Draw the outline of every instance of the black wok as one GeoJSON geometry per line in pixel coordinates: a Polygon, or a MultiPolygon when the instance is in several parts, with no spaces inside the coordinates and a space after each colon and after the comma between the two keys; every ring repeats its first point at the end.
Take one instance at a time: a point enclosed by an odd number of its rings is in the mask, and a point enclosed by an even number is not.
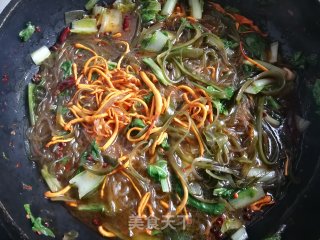
{"type": "MultiPolygon", "coordinates": [[[[26,85],[37,70],[30,59],[30,53],[38,47],[44,45],[49,46],[54,44],[58,33],[64,27],[64,12],[76,9],[82,9],[86,0],[12,0],[0,16],[0,183],[0,239],[41,239],[31,229],[29,221],[25,217],[23,203],[31,203],[34,215],[41,215],[45,220],[49,221],[55,232],[58,239],[62,239],[63,234],[73,229],[80,233],[79,239],[102,239],[99,235],[72,217],[62,205],[57,203],[52,203],[43,197],[46,187],[39,175],[38,168],[28,159],[25,143],[25,133],[28,126],[26,102],[26,85]],[[32,41],[21,43],[18,37],[18,33],[28,20],[41,27],[41,32],[32,37],[32,41]],[[23,184],[32,185],[32,190],[24,189],[23,184]]],[[[282,235],[284,239],[320,239],[319,215],[320,155],[320,116],[316,114],[311,92],[312,83],[319,74],[319,64],[299,72],[299,79],[294,96],[294,109],[302,116],[310,120],[311,124],[303,136],[296,139],[294,166],[295,181],[287,185],[287,194],[276,205],[271,208],[249,226],[248,231],[250,239],[261,239],[277,231],[282,226],[286,226],[282,235]]],[[[320,2],[316,0],[301,1],[287,0],[278,1],[274,0],[234,0],[232,1],[219,1],[241,9],[242,13],[252,19],[265,30],[270,33],[270,38],[280,40],[282,55],[289,57],[297,50],[307,53],[319,53],[320,33],[320,2]]]]}

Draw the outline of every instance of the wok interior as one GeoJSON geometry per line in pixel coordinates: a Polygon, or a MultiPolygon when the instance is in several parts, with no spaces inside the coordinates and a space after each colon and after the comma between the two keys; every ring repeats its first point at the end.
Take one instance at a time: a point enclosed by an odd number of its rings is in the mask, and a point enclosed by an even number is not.
{"type": "MultiPolygon", "coordinates": [[[[272,209],[270,213],[269,212],[270,217],[265,218],[260,221],[252,226],[253,234],[258,234],[253,236],[259,236],[259,234],[263,235],[263,232],[269,231],[270,230],[266,230],[265,226],[267,222],[271,223],[266,225],[274,226],[270,228],[276,228],[275,224],[274,223],[275,219],[279,219],[276,215],[282,215],[283,211],[280,210],[287,207],[280,203],[276,208],[279,208],[274,210],[272,209]]],[[[312,46],[309,46],[313,44],[310,44],[306,44],[305,40],[302,42],[299,36],[296,36],[296,42],[292,39],[289,40],[293,42],[292,43],[291,45],[295,48],[304,46],[308,50],[313,50],[312,46]]],[[[304,94],[307,93],[307,89],[303,85],[299,88],[299,92],[301,93],[301,98],[304,106],[309,104],[310,102],[309,95],[304,94]]],[[[285,200],[287,199],[294,198],[300,190],[299,188],[290,186],[288,195],[287,195],[283,201],[289,202],[285,200]]],[[[316,129],[316,126],[312,125],[312,129],[314,127],[315,131],[311,134],[307,136],[307,141],[309,145],[310,143],[311,148],[314,147],[313,142],[313,138],[315,139],[317,131],[318,133],[320,129],[316,129]]],[[[319,152],[315,150],[313,151],[308,150],[308,158],[310,159],[314,159],[314,161],[316,161],[316,157],[318,153],[319,152]]],[[[312,175],[313,174],[308,174],[308,178],[307,176],[302,176],[300,185],[297,185],[302,187],[308,180],[310,175],[312,175]]],[[[287,19],[284,19],[285,24],[283,24],[284,28],[290,28],[291,23],[290,25],[287,21],[287,19]]],[[[276,28],[283,25],[280,24],[274,25],[269,22],[270,23],[266,25],[272,28],[272,27],[277,26],[274,28],[276,28]]],[[[304,164],[303,166],[306,170],[304,171],[308,171],[311,173],[315,170],[310,167],[308,170],[304,164]]],[[[246,14],[249,16],[254,19],[256,18],[249,13],[254,11],[252,11],[248,10],[249,14],[246,14]]],[[[277,8],[279,12],[284,12],[282,11],[286,10],[281,7],[279,9],[277,8]]],[[[247,10],[246,11],[246,7],[242,6],[242,8],[245,8],[243,12],[245,14],[247,10]]],[[[287,7],[285,2],[284,4],[283,2],[283,8],[287,7]]],[[[296,8],[302,10],[304,9],[301,5],[301,8],[296,8]]],[[[253,4],[252,3],[251,7],[257,7],[253,4]]],[[[314,26],[313,24],[309,24],[310,27],[314,26]]],[[[273,33],[271,30],[270,32],[271,36],[273,33]]],[[[317,39],[317,36],[316,36],[312,39],[317,39]]],[[[280,21],[284,20],[279,17],[280,21]]],[[[275,35],[277,35],[277,31],[275,31],[275,35]]],[[[285,43],[286,44],[287,43],[287,39],[286,38],[285,43]]],[[[311,114],[311,117],[315,117],[315,116],[311,114]]],[[[285,50],[290,49],[285,47],[285,50]]],[[[272,8],[272,5],[270,5],[270,8],[272,8]]],[[[279,13],[279,16],[283,16],[282,14],[280,15],[279,13]]],[[[16,108],[16,106],[12,106],[14,108],[16,108]]],[[[311,43],[314,41],[312,40],[311,40],[311,43]]],[[[11,107],[10,104],[9,103],[9,107],[11,107]]],[[[311,166],[315,164],[310,164],[311,166]]],[[[238,7],[241,9],[241,6],[238,7]]],[[[260,9],[258,8],[253,8],[256,9],[260,9]]],[[[288,32],[286,31],[284,30],[284,32],[288,32]]],[[[314,33],[314,31],[310,32],[314,33]]],[[[302,164],[301,162],[300,160],[300,164],[302,164]]],[[[281,220],[280,218],[279,223],[281,220]]],[[[301,38],[303,38],[302,35],[301,38]]]]}

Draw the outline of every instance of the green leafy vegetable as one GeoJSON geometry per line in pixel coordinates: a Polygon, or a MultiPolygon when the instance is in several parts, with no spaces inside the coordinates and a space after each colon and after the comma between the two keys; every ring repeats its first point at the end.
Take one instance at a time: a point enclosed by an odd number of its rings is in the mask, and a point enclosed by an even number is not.
{"type": "Polygon", "coordinates": [[[318,109],[317,113],[320,114],[320,79],[317,79],[313,87],[313,90],[312,91],[315,102],[319,109],[318,109]]]}
{"type": "Polygon", "coordinates": [[[117,63],[109,61],[108,64],[108,66],[109,70],[113,70],[117,67],[117,63]]]}
{"type": "Polygon", "coordinates": [[[227,110],[225,105],[222,101],[216,100],[214,100],[213,103],[216,108],[219,112],[221,114],[226,115],[228,114],[228,110],[227,110]]]}
{"type": "Polygon", "coordinates": [[[224,93],[226,94],[226,99],[229,100],[231,99],[235,91],[236,90],[232,87],[227,87],[224,89],[224,93]]]}
{"type": "Polygon", "coordinates": [[[272,80],[268,79],[260,79],[262,80],[257,80],[252,82],[245,90],[246,93],[253,94],[257,94],[263,90],[264,89],[268,87],[272,82],[272,80]]]}
{"type": "Polygon", "coordinates": [[[143,99],[147,104],[151,103],[152,99],[154,95],[151,91],[150,93],[149,93],[143,97],[143,99]]]}
{"type": "Polygon", "coordinates": [[[291,64],[298,68],[303,70],[308,65],[313,66],[317,64],[318,62],[318,55],[316,54],[311,54],[308,56],[306,56],[303,52],[299,51],[295,53],[294,54],[291,59],[291,64]]]}
{"type": "Polygon", "coordinates": [[[213,195],[217,197],[221,197],[226,199],[230,199],[234,197],[233,196],[235,192],[235,190],[234,189],[220,188],[216,188],[215,190],[214,188],[213,195]]]}
{"type": "Polygon", "coordinates": [[[29,21],[26,25],[26,28],[21,31],[20,30],[19,36],[23,42],[25,42],[29,40],[35,31],[35,26],[30,22],[29,21]]]}
{"type": "Polygon", "coordinates": [[[26,212],[28,217],[33,225],[32,228],[33,231],[43,235],[48,236],[54,238],[55,238],[55,236],[53,232],[49,228],[45,227],[42,223],[42,219],[39,217],[35,218],[32,213],[30,208],[30,204],[24,204],[24,208],[26,212]]]}
{"type": "Polygon", "coordinates": [[[93,159],[93,160],[97,161],[97,160],[101,159],[102,155],[101,157],[101,152],[97,143],[95,142],[97,141],[93,141],[90,145],[89,149],[82,154],[81,159],[81,165],[83,164],[87,161],[88,157],[92,157],[93,159]]]}
{"type": "Polygon", "coordinates": [[[154,164],[149,164],[147,168],[147,171],[149,175],[150,176],[157,181],[159,181],[161,184],[163,193],[164,192],[169,192],[170,190],[170,188],[168,178],[169,174],[167,165],[167,161],[163,160],[159,160],[154,164]]]}
{"type": "Polygon", "coordinates": [[[300,69],[304,69],[305,68],[306,60],[306,59],[303,53],[299,51],[299,52],[294,53],[293,58],[292,56],[291,62],[294,66],[300,68],[300,69]]]}
{"type": "Polygon", "coordinates": [[[236,49],[239,45],[239,43],[233,40],[222,39],[223,43],[224,43],[224,47],[227,48],[232,49],[236,49]]]}
{"type": "Polygon", "coordinates": [[[104,179],[106,177],[104,176],[97,175],[87,170],[85,170],[78,174],[69,181],[69,183],[77,187],[78,188],[79,198],[80,199],[84,197],[88,194],[90,193],[98,187],[104,179]]]}
{"type": "Polygon", "coordinates": [[[161,10],[161,4],[156,0],[142,0],[141,2],[142,4],[140,12],[141,12],[141,18],[143,23],[148,23],[155,20],[158,14],[161,10]]]}
{"type": "Polygon", "coordinates": [[[193,25],[191,24],[189,20],[185,18],[181,18],[181,25],[185,25],[183,26],[187,29],[192,29],[190,30],[194,29],[193,25]]]}
{"type": "Polygon", "coordinates": [[[157,22],[161,22],[165,20],[166,18],[166,16],[158,14],[156,16],[156,20],[157,22]]]}
{"type": "Polygon", "coordinates": [[[250,77],[254,75],[257,71],[257,69],[254,65],[248,64],[243,64],[242,67],[242,69],[244,73],[245,77],[250,77]]]}
{"type": "Polygon", "coordinates": [[[167,35],[166,35],[161,31],[157,31],[155,32],[146,38],[141,42],[141,46],[144,50],[152,52],[160,52],[165,46],[169,38],[167,35]]]}
{"type": "Polygon", "coordinates": [[[230,100],[232,97],[235,91],[233,87],[227,87],[224,89],[216,89],[216,88],[212,86],[208,86],[205,88],[200,85],[196,84],[194,84],[204,90],[215,99],[223,99],[230,100]]]}
{"type": "Polygon", "coordinates": [[[264,38],[260,35],[257,33],[249,33],[245,35],[244,44],[245,44],[245,48],[252,56],[257,58],[261,60],[264,60],[266,56],[266,42],[264,38]]]}
{"type": "Polygon", "coordinates": [[[60,183],[57,178],[53,175],[49,173],[47,165],[44,165],[42,169],[41,170],[41,174],[44,179],[46,182],[49,188],[52,192],[56,192],[60,190],[62,187],[60,183]]]}
{"type": "Polygon", "coordinates": [[[63,62],[60,68],[61,68],[64,74],[63,73],[64,77],[65,78],[66,78],[72,75],[72,62],[70,61],[67,61],[63,62]]]}
{"type": "Polygon", "coordinates": [[[134,118],[131,123],[130,126],[131,128],[135,127],[144,128],[146,126],[144,122],[140,119],[138,118],[134,118]]]}
{"type": "Polygon", "coordinates": [[[168,162],[164,160],[160,160],[153,164],[149,164],[147,170],[149,175],[156,180],[160,181],[161,179],[169,177],[168,176],[167,163],[168,162]]]}
{"type": "Polygon", "coordinates": [[[160,145],[164,150],[169,150],[170,148],[169,142],[168,141],[168,137],[166,137],[162,142],[160,145]]]}

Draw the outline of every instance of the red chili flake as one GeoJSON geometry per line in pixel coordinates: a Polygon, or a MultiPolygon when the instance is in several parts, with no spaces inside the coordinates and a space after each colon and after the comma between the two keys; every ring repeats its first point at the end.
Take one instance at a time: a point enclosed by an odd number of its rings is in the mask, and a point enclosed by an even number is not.
{"type": "Polygon", "coordinates": [[[123,29],[124,31],[128,31],[129,30],[130,22],[130,18],[127,14],[124,18],[123,25],[123,29]]]}
{"type": "Polygon", "coordinates": [[[84,55],[82,53],[78,53],[76,56],[78,60],[79,59],[83,58],[84,55]]]}
{"type": "Polygon", "coordinates": [[[74,77],[70,77],[66,79],[58,84],[58,87],[57,87],[60,92],[61,92],[74,86],[75,85],[75,81],[74,77]]]}
{"type": "Polygon", "coordinates": [[[30,185],[28,185],[24,183],[22,183],[22,186],[24,190],[31,191],[32,190],[32,186],[30,185]]]}
{"type": "Polygon", "coordinates": [[[63,149],[67,144],[64,142],[60,143],[58,145],[58,150],[63,150],[63,149]]]}
{"type": "Polygon", "coordinates": [[[57,154],[57,156],[60,160],[63,156],[63,152],[62,151],[58,151],[57,154]]]}
{"type": "Polygon", "coordinates": [[[71,30],[70,31],[70,27],[65,27],[61,32],[58,39],[58,43],[63,44],[65,42],[69,35],[71,30]]]}
{"type": "Polygon", "coordinates": [[[8,83],[9,79],[9,75],[7,74],[3,74],[2,79],[3,84],[4,83],[8,83]]]}
{"type": "Polygon", "coordinates": [[[65,166],[65,171],[68,172],[70,171],[72,167],[72,164],[69,160],[65,166]]]}
{"type": "Polygon", "coordinates": [[[101,225],[101,221],[97,218],[93,218],[92,223],[96,226],[100,226],[101,225]]]}
{"type": "Polygon", "coordinates": [[[223,222],[224,222],[224,218],[222,216],[218,218],[217,219],[215,222],[218,226],[222,226],[223,222]]]}
{"type": "Polygon", "coordinates": [[[235,195],[233,196],[236,200],[239,196],[237,192],[233,194],[235,195]]]}
{"type": "Polygon", "coordinates": [[[36,26],[35,31],[37,32],[41,32],[41,30],[40,26],[36,26]]]}
{"type": "Polygon", "coordinates": [[[54,44],[54,45],[50,47],[50,50],[53,51],[57,51],[60,47],[61,46],[57,43],[54,44]]]}

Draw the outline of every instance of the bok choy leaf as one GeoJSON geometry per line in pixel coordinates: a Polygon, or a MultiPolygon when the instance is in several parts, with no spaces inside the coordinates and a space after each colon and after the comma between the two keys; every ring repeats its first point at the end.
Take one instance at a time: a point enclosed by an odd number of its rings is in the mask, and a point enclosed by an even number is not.
{"type": "Polygon", "coordinates": [[[79,198],[80,199],[81,199],[94,190],[100,185],[103,180],[104,180],[105,176],[102,176],[94,174],[87,170],[84,171],[78,174],[69,181],[69,183],[77,187],[78,188],[79,198]]]}

